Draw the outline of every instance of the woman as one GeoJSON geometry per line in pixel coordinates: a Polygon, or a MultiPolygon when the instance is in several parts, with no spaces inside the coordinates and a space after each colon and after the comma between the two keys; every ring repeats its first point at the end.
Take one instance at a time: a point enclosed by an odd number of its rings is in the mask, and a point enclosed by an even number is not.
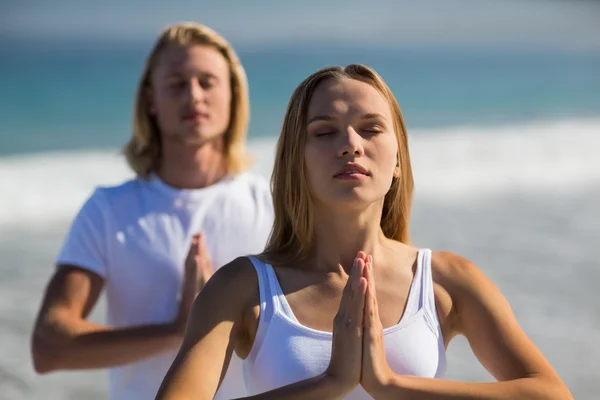
{"type": "Polygon", "coordinates": [[[182,346],[159,391],[157,399],[211,399],[233,352],[243,358],[247,390],[257,399],[367,399],[571,399],[571,394],[551,366],[521,329],[503,296],[474,264],[454,254],[414,248],[410,243],[408,230],[413,184],[405,126],[399,107],[389,88],[373,70],[361,65],[328,68],[311,75],[296,89],[289,103],[278,145],[272,182],[275,211],[274,229],[265,252],[258,257],[239,258],[217,272],[195,301],[182,346]],[[465,335],[483,366],[500,382],[492,383],[467,383],[442,380],[445,368],[445,347],[457,334],[465,335]]]}
{"type": "MultiPolygon", "coordinates": [[[[136,177],[116,186],[97,188],[78,213],[57,259],[58,267],[49,283],[33,333],[32,348],[34,367],[38,373],[65,370],[110,368],[109,399],[148,399],[154,396],[180,345],[189,310],[198,291],[215,270],[239,256],[263,250],[272,226],[273,209],[268,182],[262,177],[249,173],[245,145],[249,114],[249,103],[246,76],[235,52],[225,39],[207,27],[196,23],[177,23],[162,30],[149,55],[137,89],[133,134],[124,152],[136,177]],[[85,319],[105,288],[108,306],[108,325],[95,324],[85,319]]],[[[244,395],[240,364],[232,363],[230,379],[221,389],[222,398],[244,395]]]]}

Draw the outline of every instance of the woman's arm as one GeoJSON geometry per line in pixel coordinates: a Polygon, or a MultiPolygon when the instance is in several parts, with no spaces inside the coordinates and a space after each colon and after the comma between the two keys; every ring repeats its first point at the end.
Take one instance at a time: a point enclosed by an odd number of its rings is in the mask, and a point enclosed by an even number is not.
{"type": "MultiPolygon", "coordinates": [[[[256,273],[248,258],[239,258],[217,271],[197,297],[191,312],[182,347],[162,383],[157,395],[156,400],[200,400],[213,398],[228,367],[232,351],[241,342],[236,338],[254,337],[255,332],[250,332],[244,321],[248,310],[259,305],[258,285],[256,273]]],[[[298,400],[303,399],[341,399],[358,384],[360,377],[360,362],[362,342],[361,330],[366,282],[361,277],[361,265],[357,262],[355,270],[348,281],[334,324],[334,341],[332,351],[332,361],[327,371],[321,375],[278,388],[249,398],[260,399],[298,400]]]]}
{"type": "Polygon", "coordinates": [[[451,253],[435,253],[433,261],[434,281],[444,287],[452,297],[455,303],[458,316],[458,332],[467,338],[474,353],[485,369],[491,373],[498,382],[490,383],[468,383],[391,374],[375,393],[377,399],[403,399],[426,400],[459,399],[487,400],[532,399],[573,399],[572,395],[550,364],[520,327],[507,301],[495,285],[472,263],[451,253]]]}

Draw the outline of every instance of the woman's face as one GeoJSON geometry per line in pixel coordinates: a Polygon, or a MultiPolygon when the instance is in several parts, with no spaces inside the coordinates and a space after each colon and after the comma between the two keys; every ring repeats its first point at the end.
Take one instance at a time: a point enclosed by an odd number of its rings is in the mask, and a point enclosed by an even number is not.
{"type": "Polygon", "coordinates": [[[383,200],[390,187],[394,176],[399,176],[397,165],[397,139],[393,127],[393,121],[389,104],[378,90],[367,83],[357,80],[344,78],[340,80],[330,79],[323,82],[315,90],[308,108],[307,137],[304,157],[309,185],[317,206],[324,205],[328,208],[363,208],[374,202],[383,200]]]}

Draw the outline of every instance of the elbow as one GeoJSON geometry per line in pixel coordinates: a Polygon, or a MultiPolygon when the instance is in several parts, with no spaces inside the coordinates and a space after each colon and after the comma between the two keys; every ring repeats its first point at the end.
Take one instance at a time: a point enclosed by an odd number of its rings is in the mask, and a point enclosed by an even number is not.
{"type": "Polygon", "coordinates": [[[58,369],[56,360],[54,358],[43,355],[38,352],[33,352],[32,357],[33,364],[33,368],[36,373],[40,375],[46,374],[54,371],[58,369]]]}
{"type": "Polygon", "coordinates": [[[552,399],[555,400],[574,400],[574,397],[568,388],[564,383],[561,382],[556,385],[555,395],[553,395],[552,399]]]}
{"type": "Polygon", "coordinates": [[[49,373],[56,370],[55,363],[50,359],[42,357],[37,354],[33,354],[33,369],[37,374],[42,375],[49,373]]]}
{"type": "Polygon", "coordinates": [[[550,400],[574,400],[574,398],[572,394],[568,388],[564,385],[560,384],[562,385],[556,385],[556,387],[553,393],[550,397],[547,398],[550,400]]]}
{"type": "Polygon", "coordinates": [[[60,369],[61,359],[60,352],[56,347],[44,342],[39,338],[34,338],[31,347],[31,352],[33,368],[36,373],[41,375],[49,373],[60,369]]]}
{"type": "Polygon", "coordinates": [[[544,394],[539,398],[549,400],[575,400],[572,394],[568,388],[562,380],[558,378],[553,379],[543,379],[543,382],[540,382],[540,388],[544,388],[541,390],[544,394]]]}

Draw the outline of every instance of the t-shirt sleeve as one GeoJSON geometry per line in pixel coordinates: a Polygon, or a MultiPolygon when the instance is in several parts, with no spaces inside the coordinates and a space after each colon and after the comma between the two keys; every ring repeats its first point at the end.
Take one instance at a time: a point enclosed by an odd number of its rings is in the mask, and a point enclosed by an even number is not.
{"type": "Polygon", "coordinates": [[[274,209],[269,181],[259,176],[255,182],[256,186],[256,199],[257,203],[258,219],[256,227],[258,230],[259,235],[264,241],[265,246],[272,229],[274,220],[274,209]]]}
{"type": "Polygon", "coordinates": [[[106,244],[106,220],[104,217],[106,210],[103,202],[104,197],[101,189],[96,189],[90,197],[85,202],[74,219],[67,234],[62,247],[57,258],[57,265],[63,264],[72,265],[88,270],[106,278],[108,274],[106,244]]]}

